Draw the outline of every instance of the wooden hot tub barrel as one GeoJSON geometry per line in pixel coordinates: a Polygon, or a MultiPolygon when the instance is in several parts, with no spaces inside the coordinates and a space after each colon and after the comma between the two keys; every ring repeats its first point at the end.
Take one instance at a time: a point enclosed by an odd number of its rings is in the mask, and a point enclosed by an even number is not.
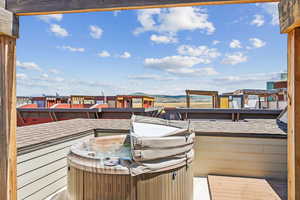
{"type": "Polygon", "coordinates": [[[69,167],[68,176],[68,190],[69,200],[193,200],[193,176],[192,165],[189,165],[162,172],[154,173],[147,173],[136,176],[116,174],[106,174],[98,173],[95,168],[95,172],[88,171],[72,166],[69,167]]]}
{"type": "MultiPolygon", "coordinates": [[[[81,143],[72,146],[71,151],[68,156],[68,200],[193,200],[193,180],[192,159],[188,159],[190,154],[184,154],[175,158],[165,157],[156,160],[152,160],[145,162],[137,162],[131,158],[132,154],[132,148],[127,146],[129,141],[127,135],[120,135],[116,136],[111,136],[97,137],[81,143]],[[114,149],[119,149],[120,151],[114,155],[114,149]]],[[[188,140],[184,136],[184,141],[188,140]]]]}

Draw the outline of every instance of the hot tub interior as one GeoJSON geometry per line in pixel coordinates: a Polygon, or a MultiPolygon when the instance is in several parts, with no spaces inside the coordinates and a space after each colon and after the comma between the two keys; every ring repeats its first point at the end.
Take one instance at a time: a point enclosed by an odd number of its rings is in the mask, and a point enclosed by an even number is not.
{"type": "Polygon", "coordinates": [[[110,136],[104,137],[100,139],[94,138],[85,143],[83,147],[85,151],[91,152],[95,154],[94,158],[97,159],[105,158],[110,157],[124,157],[129,158],[131,157],[130,150],[131,149],[130,142],[128,135],[124,135],[122,136],[110,136]]]}

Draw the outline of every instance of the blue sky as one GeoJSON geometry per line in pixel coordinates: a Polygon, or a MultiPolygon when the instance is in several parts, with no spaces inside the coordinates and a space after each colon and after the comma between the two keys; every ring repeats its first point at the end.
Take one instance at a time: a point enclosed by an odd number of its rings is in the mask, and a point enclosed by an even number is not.
{"type": "Polygon", "coordinates": [[[101,12],[40,16],[27,16],[21,17],[21,27],[20,38],[17,43],[17,95],[37,95],[58,93],[62,95],[78,94],[95,95],[100,95],[103,90],[106,95],[125,94],[137,92],[143,92],[151,94],[183,94],[185,89],[216,90],[223,92],[229,92],[236,89],[251,88],[265,88],[265,82],[269,80],[278,80],[280,72],[286,71],[286,36],[279,33],[277,3],[268,4],[254,4],[190,7],[179,8],[134,10],[111,12],[101,12]]]}

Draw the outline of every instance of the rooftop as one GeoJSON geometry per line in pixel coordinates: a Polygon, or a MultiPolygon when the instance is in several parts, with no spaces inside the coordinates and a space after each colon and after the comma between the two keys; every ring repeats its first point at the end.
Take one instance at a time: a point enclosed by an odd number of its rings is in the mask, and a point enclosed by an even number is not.
{"type": "Polygon", "coordinates": [[[272,119],[248,119],[236,122],[228,121],[192,121],[192,124],[195,129],[196,133],[204,135],[215,135],[222,136],[220,135],[236,136],[259,137],[257,136],[266,137],[286,137],[286,133],[278,127],[276,120],[272,119]]]}
{"type": "Polygon", "coordinates": [[[79,134],[83,134],[84,133],[98,128],[105,129],[114,129],[129,130],[130,121],[121,119],[116,120],[104,119],[98,120],[100,119],[74,119],[70,120],[67,120],[55,122],[34,125],[21,127],[17,127],[17,149],[35,145],[39,145],[52,142],[59,139],[64,138],[73,137],[79,134]]]}
{"type": "MultiPolygon", "coordinates": [[[[63,138],[74,137],[96,129],[114,129],[118,130],[129,131],[130,125],[130,120],[126,119],[73,119],[71,120],[67,120],[48,123],[26,126],[17,128],[17,147],[20,149],[30,146],[34,146],[52,142],[63,138]]],[[[191,123],[195,130],[196,134],[203,135],[230,136],[251,137],[286,137],[286,133],[278,127],[275,119],[252,119],[238,122],[226,121],[192,121],[191,123]]],[[[183,121],[173,121],[171,122],[180,125],[183,121]]]]}

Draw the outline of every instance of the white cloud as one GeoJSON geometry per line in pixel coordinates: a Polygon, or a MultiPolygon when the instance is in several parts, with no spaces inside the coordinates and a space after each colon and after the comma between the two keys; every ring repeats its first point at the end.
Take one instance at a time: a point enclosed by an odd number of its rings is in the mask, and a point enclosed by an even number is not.
{"type": "MultiPolygon", "coordinates": [[[[36,94],[38,94],[36,93],[32,93],[33,90],[37,88],[41,89],[38,93],[43,94],[46,92],[55,90],[55,92],[60,88],[64,88],[67,83],[64,78],[60,77],[53,77],[49,74],[45,73],[43,73],[36,77],[32,76],[29,77],[25,74],[17,74],[18,81],[17,83],[19,88],[25,89],[29,91],[29,95],[36,94]]],[[[66,91],[62,90],[61,92],[63,93],[66,91]]]]}
{"type": "Polygon", "coordinates": [[[256,5],[260,7],[271,17],[271,24],[273,25],[277,25],[279,24],[279,20],[278,3],[276,2],[274,3],[261,3],[256,5]]]}
{"type": "Polygon", "coordinates": [[[230,43],[230,45],[229,43],[230,48],[242,48],[241,42],[238,40],[233,39],[230,43]]]}
{"type": "Polygon", "coordinates": [[[61,48],[65,50],[68,50],[72,52],[84,52],[85,50],[85,48],[79,48],[68,46],[62,46],[61,48]]]}
{"type": "Polygon", "coordinates": [[[45,73],[44,72],[41,76],[42,78],[47,79],[49,78],[49,75],[45,73]]]}
{"type": "Polygon", "coordinates": [[[56,77],[52,79],[55,81],[58,82],[63,82],[65,79],[61,77],[56,77]]]}
{"type": "Polygon", "coordinates": [[[196,76],[208,76],[217,75],[219,74],[214,68],[210,67],[204,67],[202,68],[184,68],[174,69],[170,69],[169,72],[175,74],[179,75],[196,76]]]}
{"type": "Polygon", "coordinates": [[[269,73],[259,73],[253,74],[239,75],[227,76],[219,77],[214,79],[217,83],[224,84],[233,84],[244,83],[255,82],[259,81],[264,82],[272,80],[278,80],[280,72],[271,72],[269,73]]]}
{"type": "Polygon", "coordinates": [[[226,54],[225,57],[222,62],[224,64],[229,64],[234,65],[245,62],[248,60],[248,57],[241,52],[237,52],[230,54],[226,54]]]}
{"type": "Polygon", "coordinates": [[[262,15],[254,15],[254,19],[251,21],[251,25],[254,25],[258,27],[263,26],[265,22],[264,20],[264,16],[262,15]]]}
{"type": "Polygon", "coordinates": [[[46,74],[45,76],[40,75],[33,77],[29,77],[25,80],[19,79],[17,83],[18,85],[18,95],[22,95],[53,94],[58,93],[62,95],[78,94],[87,95],[95,95],[95,87],[100,89],[100,91],[103,90],[107,92],[106,95],[114,95],[119,93],[123,93],[119,88],[120,84],[114,85],[106,82],[102,82],[90,80],[86,81],[82,80],[78,77],[76,77],[69,79],[64,79],[63,77],[53,76],[49,73],[47,78],[46,74]]]}
{"type": "Polygon", "coordinates": [[[50,15],[40,15],[36,17],[43,21],[48,23],[52,21],[58,21],[58,22],[62,20],[63,19],[63,15],[61,14],[54,14],[50,15]]]}
{"type": "Polygon", "coordinates": [[[266,42],[262,41],[261,39],[255,38],[250,38],[249,40],[251,44],[251,47],[248,47],[248,49],[259,48],[260,48],[266,45],[266,42]]]}
{"type": "Polygon", "coordinates": [[[166,44],[171,43],[177,43],[178,41],[178,39],[172,36],[160,35],[153,34],[152,36],[151,34],[150,40],[151,40],[156,43],[162,43],[166,44]]]}
{"type": "Polygon", "coordinates": [[[203,63],[207,64],[207,61],[197,57],[187,56],[183,56],[177,55],[175,56],[169,56],[161,58],[147,58],[144,60],[144,64],[148,67],[160,69],[164,69],[167,71],[169,71],[169,69],[188,68],[192,67],[197,64],[203,63]]]}
{"type": "Polygon", "coordinates": [[[63,82],[64,80],[64,78],[60,77],[53,77],[46,73],[42,73],[44,74],[41,74],[39,78],[35,79],[37,80],[47,82],[51,82],[49,83],[53,82],[57,82],[55,83],[59,82],[63,82]]]}
{"type": "Polygon", "coordinates": [[[104,50],[99,53],[98,54],[99,57],[110,57],[111,56],[109,52],[104,50]]]}
{"type": "Polygon", "coordinates": [[[61,25],[55,24],[51,24],[50,27],[50,31],[54,33],[54,35],[58,36],[59,37],[65,37],[69,36],[69,35],[68,31],[60,26],[61,25]]]}
{"type": "Polygon", "coordinates": [[[95,39],[100,39],[103,33],[103,30],[99,27],[95,25],[90,25],[89,30],[90,28],[90,36],[94,38],[95,39]]]}
{"type": "Polygon", "coordinates": [[[240,23],[245,19],[245,16],[241,16],[237,18],[232,22],[233,24],[240,23]]]}
{"type": "Polygon", "coordinates": [[[16,76],[17,79],[20,80],[24,80],[28,78],[26,74],[22,73],[17,73],[16,76]]]}
{"type": "Polygon", "coordinates": [[[120,58],[122,58],[127,59],[131,57],[131,54],[129,52],[125,51],[121,56],[120,54],[120,58]]]}
{"type": "Polygon", "coordinates": [[[165,81],[176,80],[176,78],[174,77],[167,76],[163,76],[155,74],[142,74],[140,75],[132,75],[128,76],[129,79],[142,80],[150,80],[165,81]]]}
{"type": "Polygon", "coordinates": [[[211,59],[213,59],[220,56],[222,54],[215,48],[209,48],[206,46],[194,46],[186,45],[182,45],[178,47],[177,51],[180,55],[184,55],[189,56],[201,58],[203,61],[201,62],[206,64],[211,63],[211,59]]]}
{"type": "Polygon", "coordinates": [[[120,15],[118,14],[122,12],[119,10],[115,10],[117,11],[113,11],[113,15],[116,16],[120,15]]]}
{"type": "Polygon", "coordinates": [[[169,56],[161,58],[146,58],[144,61],[145,66],[151,68],[160,70],[169,73],[180,75],[196,75],[194,76],[201,75],[216,75],[217,73],[214,69],[210,67],[200,68],[193,68],[194,66],[198,64],[203,63],[207,64],[207,60],[198,57],[190,56],[185,56],[177,55],[175,56],[169,56]]]}
{"type": "Polygon", "coordinates": [[[219,44],[221,42],[218,40],[213,40],[212,44],[215,45],[219,44]]]}
{"type": "Polygon", "coordinates": [[[31,70],[41,71],[41,69],[36,63],[32,62],[24,62],[16,61],[16,66],[22,68],[22,69],[31,70]]]}
{"type": "Polygon", "coordinates": [[[139,22],[141,23],[142,27],[137,28],[134,32],[135,34],[139,34],[139,33],[147,31],[151,31],[157,29],[156,24],[154,17],[154,15],[158,15],[162,12],[161,11],[160,9],[144,9],[146,10],[142,10],[138,11],[138,15],[137,17],[139,22]]]}
{"type": "Polygon", "coordinates": [[[61,72],[59,70],[55,69],[49,69],[49,72],[53,74],[59,74],[61,72]]]}
{"type": "Polygon", "coordinates": [[[178,7],[180,8],[157,9],[147,9],[138,11],[138,20],[141,24],[141,27],[138,27],[134,32],[134,34],[139,34],[148,31],[152,31],[162,33],[176,34],[178,32],[183,30],[187,30],[191,31],[196,30],[200,30],[204,31],[208,34],[212,34],[215,30],[215,28],[212,22],[208,21],[208,15],[205,10],[200,8],[194,7],[178,7]]]}

